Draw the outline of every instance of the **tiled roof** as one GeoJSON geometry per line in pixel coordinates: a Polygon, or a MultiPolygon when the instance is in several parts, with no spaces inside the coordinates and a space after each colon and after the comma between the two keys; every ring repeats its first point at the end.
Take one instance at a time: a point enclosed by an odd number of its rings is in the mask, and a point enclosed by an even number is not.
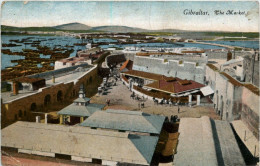
{"type": "Polygon", "coordinates": [[[82,117],[88,117],[92,114],[97,111],[101,111],[105,106],[106,105],[98,104],[91,103],[86,106],[76,105],[73,103],[59,111],[58,114],[62,115],[66,115],[82,117]]]}
{"type": "Polygon", "coordinates": [[[237,80],[228,74],[224,72],[220,72],[220,74],[224,75],[228,80],[229,82],[235,86],[242,86],[244,85],[237,80]]]}
{"type": "Polygon", "coordinates": [[[259,96],[260,95],[259,88],[252,84],[244,84],[244,88],[245,87],[255,94],[259,96]]]}
{"type": "Polygon", "coordinates": [[[152,80],[160,80],[165,78],[165,76],[158,74],[151,73],[140,71],[134,70],[130,70],[124,73],[126,75],[138,77],[144,78],[152,80]]]}
{"type": "Polygon", "coordinates": [[[100,128],[129,131],[136,132],[151,133],[160,134],[165,117],[156,115],[153,115],[137,111],[115,110],[109,110],[111,109],[104,111],[100,111],[93,113],[90,117],[80,124],[82,126],[100,128]]]}
{"type": "Polygon", "coordinates": [[[217,71],[219,70],[215,65],[211,64],[207,64],[207,66],[211,68],[212,70],[217,71]]]}
{"type": "Polygon", "coordinates": [[[160,80],[146,85],[144,86],[153,89],[170,93],[180,93],[186,91],[187,91],[204,87],[204,85],[191,80],[182,80],[178,78],[176,78],[176,81],[170,81],[160,80]]]}
{"type": "Polygon", "coordinates": [[[125,61],[123,65],[120,67],[120,71],[121,71],[126,68],[126,69],[131,70],[132,70],[133,65],[133,61],[129,60],[128,60],[126,61],[125,61]]]}

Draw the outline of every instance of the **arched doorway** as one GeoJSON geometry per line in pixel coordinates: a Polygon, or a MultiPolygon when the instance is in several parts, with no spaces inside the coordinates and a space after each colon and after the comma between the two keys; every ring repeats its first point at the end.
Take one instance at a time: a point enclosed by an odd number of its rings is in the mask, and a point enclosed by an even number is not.
{"type": "Polygon", "coordinates": [[[63,98],[63,94],[61,90],[59,92],[58,90],[57,97],[57,102],[62,102],[63,98]]]}
{"type": "Polygon", "coordinates": [[[92,76],[90,76],[89,81],[89,83],[92,83],[92,76]]]}
{"type": "MultiPolygon", "coordinates": [[[[215,107],[216,111],[218,111],[218,108],[219,108],[219,96],[218,96],[218,90],[216,91],[216,108],[215,107]]],[[[218,113],[218,112],[217,112],[218,113]]]]}
{"type": "Polygon", "coordinates": [[[222,94],[220,99],[221,105],[220,109],[221,113],[220,111],[221,121],[223,119],[223,115],[224,109],[223,111],[224,107],[224,104],[223,97],[222,94]]]}
{"type": "Polygon", "coordinates": [[[36,111],[37,107],[36,103],[32,103],[30,109],[30,111],[36,111]]]}
{"type": "Polygon", "coordinates": [[[76,92],[74,88],[73,93],[73,97],[77,96],[76,95],[76,92]]]}
{"type": "Polygon", "coordinates": [[[44,106],[48,106],[51,102],[51,96],[49,94],[45,96],[44,101],[44,106]]]}

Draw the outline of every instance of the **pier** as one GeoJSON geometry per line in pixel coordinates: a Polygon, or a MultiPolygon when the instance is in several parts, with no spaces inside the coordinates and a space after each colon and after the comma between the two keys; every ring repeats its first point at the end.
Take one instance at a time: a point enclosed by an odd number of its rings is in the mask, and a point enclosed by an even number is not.
{"type": "Polygon", "coordinates": [[[236,46],[226,45],[214,43],[211,43],[201,42],[195,41],[197,42],[192,42],[194,43],[203,44],[216,46],[223,47],[230,49],[240,48],[243,49],[246,47],[236,46]]]}

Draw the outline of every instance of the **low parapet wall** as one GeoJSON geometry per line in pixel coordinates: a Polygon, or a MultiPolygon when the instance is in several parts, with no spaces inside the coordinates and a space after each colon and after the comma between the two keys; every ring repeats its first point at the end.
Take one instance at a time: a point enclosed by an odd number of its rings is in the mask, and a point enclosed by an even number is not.
{"type": "Polygon", "coordinates": [[[191,55],[186,54],[182,55],[169,55],[165,54],[159,55],[156,54],[148,56],[152,58],[157,58],[169,60],[173,60],[184,61],[193,62],[201,64],[204,63],[206,64],[208,60],[208,57],[205,55],[197,55],[199,54],[191,55]]]}
{"type": "Polygon", "coordinates": [[[32,75],[31,75],[27,77],[34,78],[45,78],[47,80],[52,78],[52,76],[56,76],[59,77],[59,75],[63,75],[76,69],[80,67],[92,67],[88,64],[80,64],[82,65],[73,66],[60,69],[49,71],[45,72],[32,75]]]}
{"type": "Polygon", "coordinates": [[[121,63],[126,61],[126,59],[124,55],[125,54],[113,54],[108,56],[107,56],[105,60],[105,64],[106,62],[107,66],[112,65],[116,63],[121,63]]]}

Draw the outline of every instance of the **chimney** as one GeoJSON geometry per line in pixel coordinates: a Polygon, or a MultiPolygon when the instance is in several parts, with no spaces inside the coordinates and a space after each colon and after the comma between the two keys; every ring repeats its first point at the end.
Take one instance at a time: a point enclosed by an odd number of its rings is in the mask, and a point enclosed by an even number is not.
{"type": "Polygon", "coordinates": [[[41,119],[41,117],[40,116],[36,116],[36,123],[40,123],[41,119]]]}
{"type": "Polygon", "coordinates": [[[232,53],[229,51],[228,50],[227,57],[227,61],[231,60],[232,58],[232,53]]]}
{"type": "Polygon", "coordinates": [[[49,123],[48,122],[48,115],[49,114],[45,113],[45,124],[49,123]]]}
{"type": "Polygon", "coordinates": [[[13,84],[13,94],[16,95],[20,92],[19,91],[18,82],[14,81],[13,84]]]}
{"type": "Polygon", "coordinates": [[[55,76],[53,74],[52,79],[52,83],[55,83],[55,76]]]}

